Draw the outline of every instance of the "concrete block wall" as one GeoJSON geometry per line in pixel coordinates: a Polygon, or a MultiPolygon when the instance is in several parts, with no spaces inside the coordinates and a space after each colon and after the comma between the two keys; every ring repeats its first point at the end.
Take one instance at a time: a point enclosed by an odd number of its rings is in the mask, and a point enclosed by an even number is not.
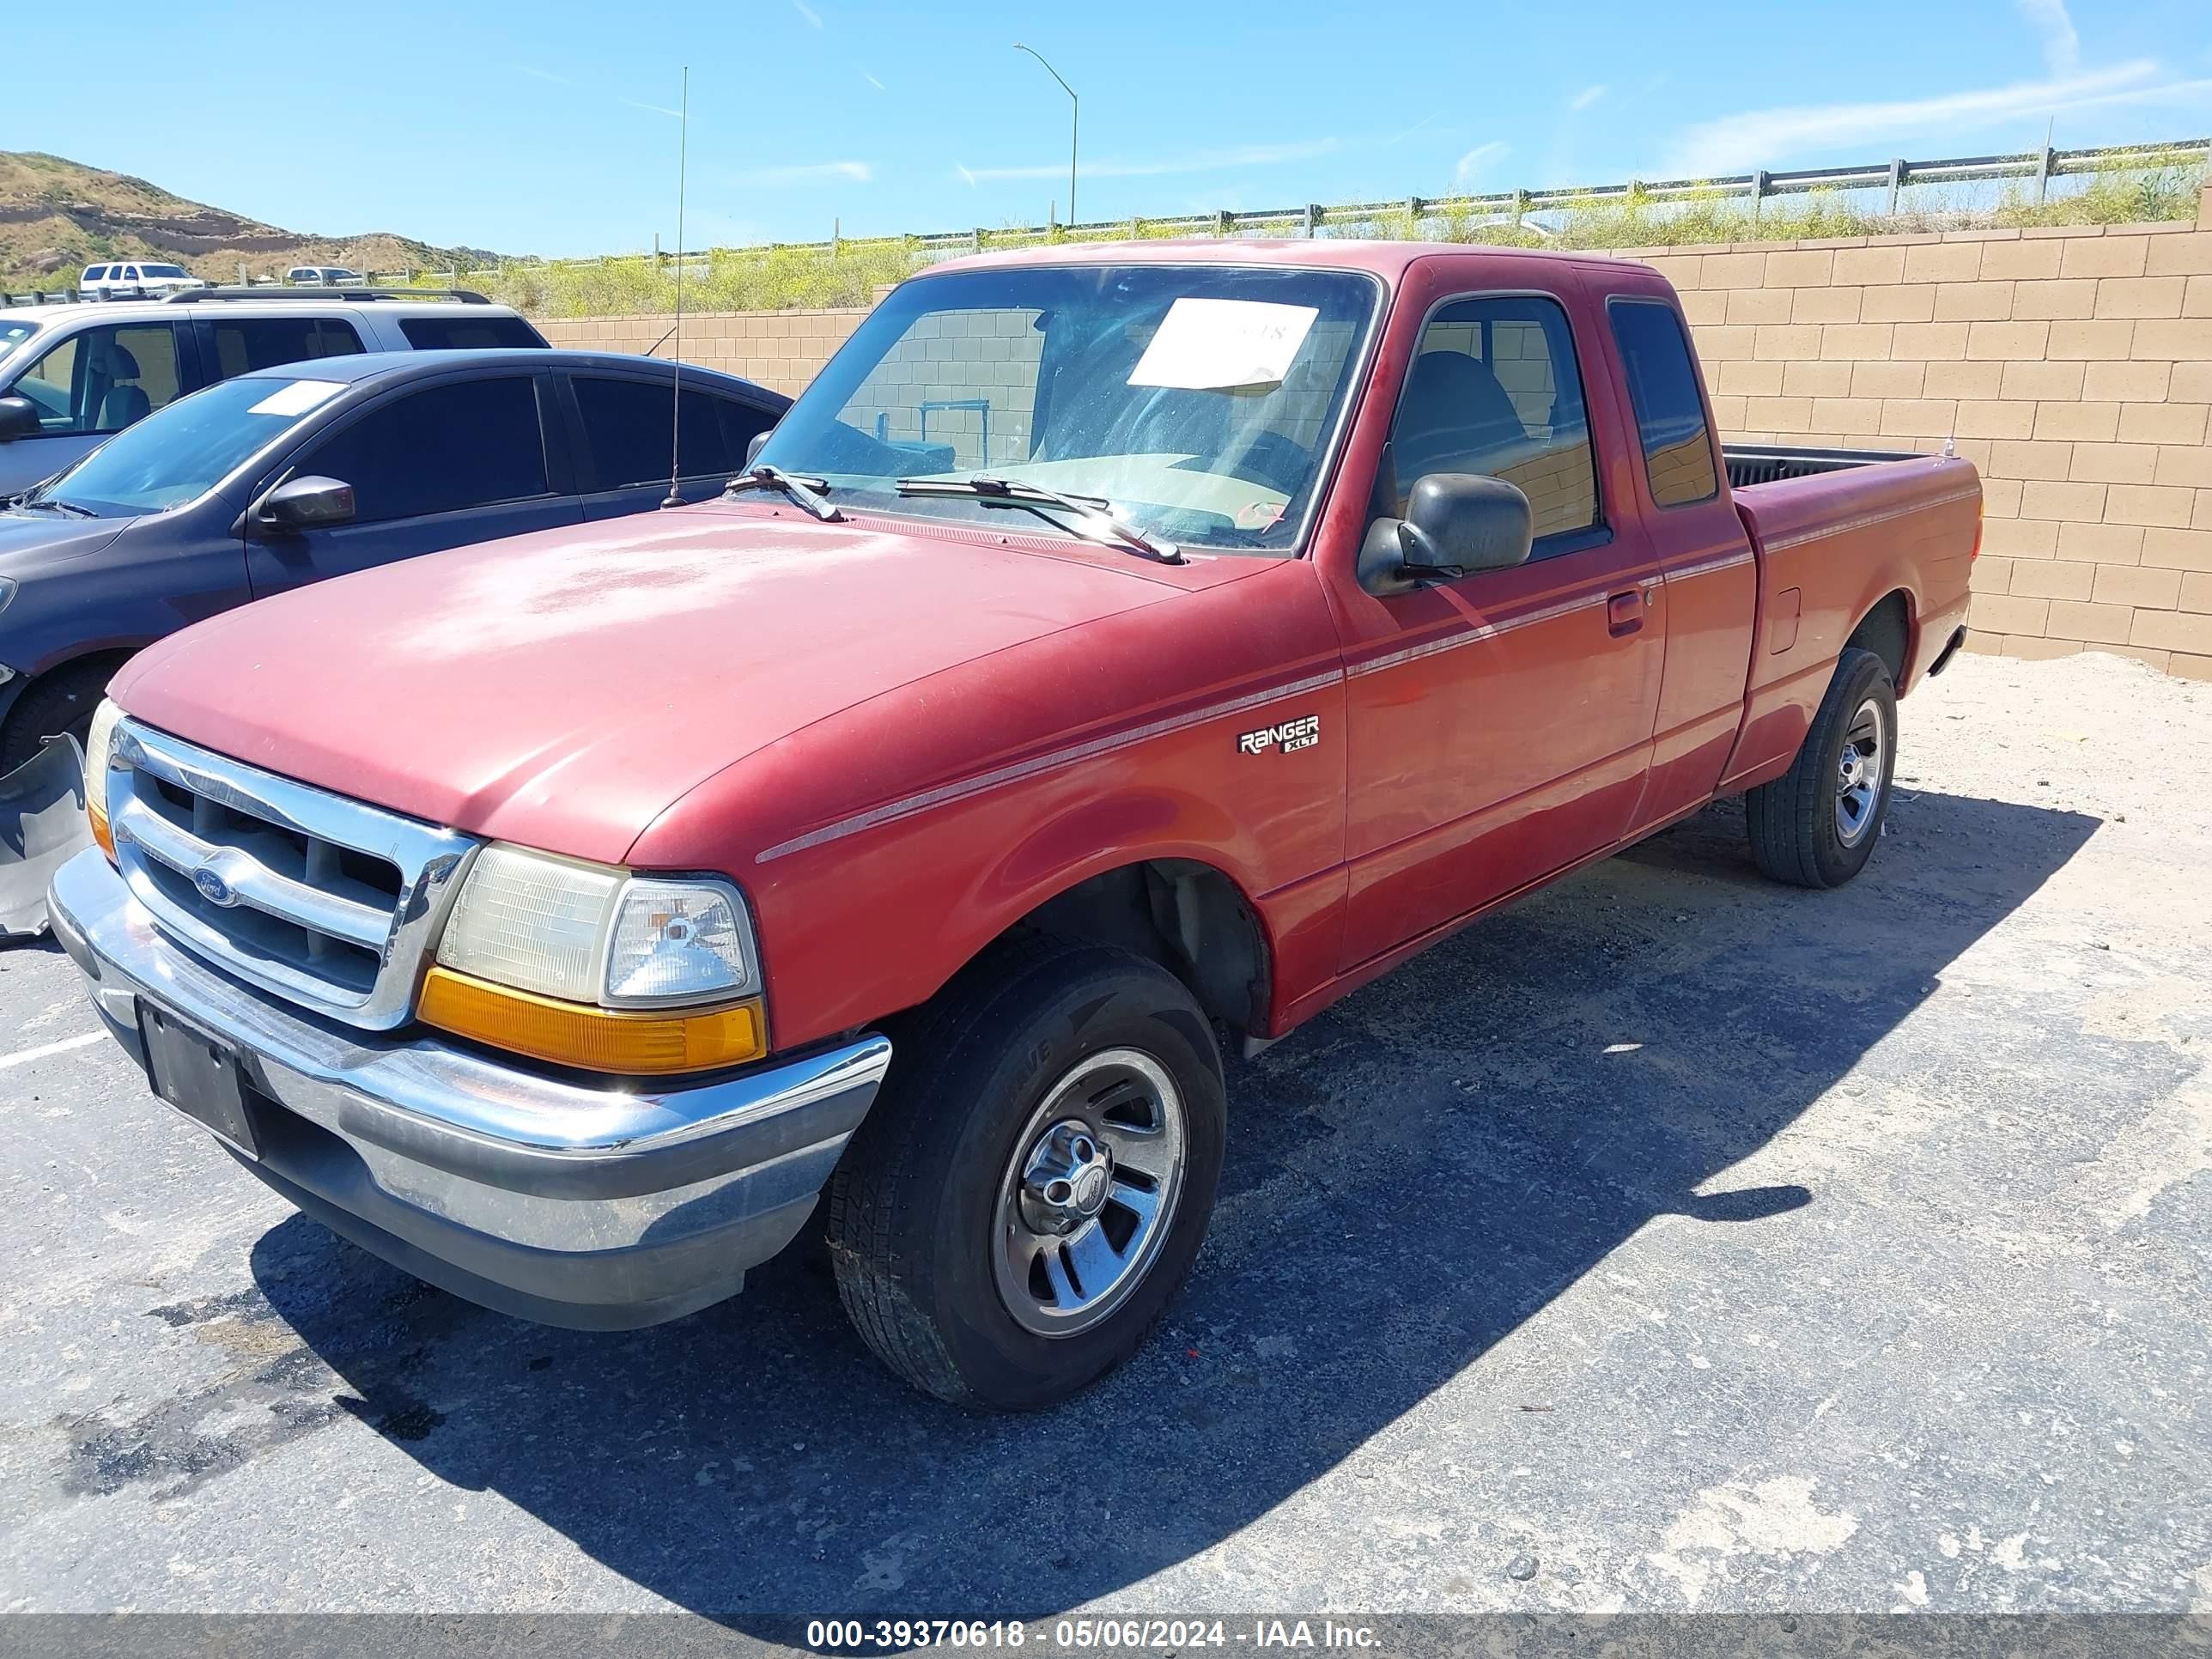
{"type": "MultiPolygon", "coordinates": [[[[1972,610],[1972,649],[2040,658],[2096,648],[2136,656],[2174,674],[2212,680],[2212,188],[2197,221],[1622,251],[1664,271],[1680,292],[1728,441],[1934,451],[1948,438],[1983,471],[1989,514],[1972,610]]],[[[857,309],[697,315],[686,320],[684,356],[796,393],[866,313],[857,309]]],[[[670,319],[655,315],[548,322],[544,329],[556,345],[643,352],[668,331],[670,319]]]]}
{"type": "MultiPolygon", "coordinates": [[[[762,313],[709,313],[688,315],[684,321],[683,360],[737,374],[791,395],[800,391],[867,314],[866,307],[762,313]]],[[[565,349],[654,355],[666,360],[674,354],[672,317],[659,314],[540,320],[538,325],[552,345],[565,349]]]]}
{"type": "Polygon", "coordinates": [[[1975,232],[1787,244],[1625,251],[1664,271],[1683,295],[1725,436],[1735,441],[1935,451],[1948,437],[1982,470],[1988,516],[1972,610],[1972,648],[2020,657],[2048,657],[2094,648],[2136,656],[2177,675],[2212,680],[2212,190],[2199,222],[1975,232]]]}

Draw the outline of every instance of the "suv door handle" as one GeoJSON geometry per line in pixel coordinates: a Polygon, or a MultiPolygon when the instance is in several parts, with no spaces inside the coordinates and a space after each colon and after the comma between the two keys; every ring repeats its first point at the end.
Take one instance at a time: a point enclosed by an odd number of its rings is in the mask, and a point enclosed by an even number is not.
{"type": "Polygon", "coordinates": [[[1639,630],[1643,624],[1643,614],[1646,601],[1640,589],[1610,595],[1607,604],[1609,632],[1617,638],[1639,630]]]}

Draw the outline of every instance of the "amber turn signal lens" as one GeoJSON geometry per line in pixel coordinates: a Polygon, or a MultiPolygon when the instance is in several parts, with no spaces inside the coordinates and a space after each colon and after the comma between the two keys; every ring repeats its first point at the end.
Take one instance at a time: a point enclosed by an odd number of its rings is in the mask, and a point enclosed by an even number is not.
{"type": "Polygon", "coordinates": [[[102,800],[88,793],[87,804],[87,815],[90,834],[112,864],[118,860],[112,834],[102,800]]]}
{"type": "Polygon", "coordinates": [[[702,1071],[741,1064],[765,1054],[764,1018],[758,998],[702,1012],[612,1011],[511,989],[441,967],[433,967],[426,977],[417,1013],[427,1024],[498,1048],[555,1063],[603,1073],[644,1075],[702,1071]]]}

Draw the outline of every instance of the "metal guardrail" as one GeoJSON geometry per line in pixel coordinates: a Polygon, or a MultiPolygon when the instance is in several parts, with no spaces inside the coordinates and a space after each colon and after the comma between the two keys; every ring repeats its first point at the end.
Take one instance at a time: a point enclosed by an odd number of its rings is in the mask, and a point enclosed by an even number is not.
{"type": "MultiPolygon", "coordinates": [[[[1754,172],[1711,178],[1628,181],[1608,184],[1251,210],[1246,210],[1018,227],[760,245],[740,248],[511,262],[532,269],[573,267],[650,259],[663,263],[707,259],[714,252],[793,252],[833,255],[860,247],[902,246],[927,258],[945,258],[979,250],[988,242],[1061,236],[1095,240],[1126,234],[1231,236],[1248,233],[1317,236],[1326,226],[1404,216],[1414,222],[1441,216],[1471,217],[1478,225],[1547,231],[1530,216],[1614,202],[1681,203],[1766,198],[1826,191],[1884,191],[1884,212],[1894,215],[1904,191],[1913,186],[2018,179],[2030,182],[2036,204],[2046,201],[2052,181],[2073,176],[2212,162],[2212,137],[2165,143],[1917,161],[1897,158],[1859,166],[1754,172]]],[[[505,267],[453,267],[440,270],[368,273],[367,284],[411,286],[418,276],[441,279],[449,289],[479,271],[489,274],[505,267]]],[[[67,290],[62,294],[0,295],[0,306],[64,302],[80,296],[67,290]]]]}
{"type": "MultiPolygon", "coordinates": [[[[2212,162],[2212,137],[2164,143],[1916,161],[1901,158],[1856,166],[1754,172],[1709,178],[1626,181],[1609,184],[1260,210],[1244,210],[1018,227],[761,245],[745,247],[526,262],[526,268],[560,268],[654,259],[663,263],[705,259],[713,252],[799,252],[833,255],[861,247],[902,246],[927,257],[949,258],[998,241],[1066,236],[1081,240],[1131,234],[1230,236],[1250,233],[1315,236],[1329,224],[1356,224],[1386,217],[1468,217],[1479,224],[1546,231],[1530,216],[1618,202],[1686,203],[1733,199],[1753,201],[1824,191],[1877,191],[1884,193],[1883,213],[1896,214],[1903,191],[1914,186],[2018,179],[2029,183],[2035,204],[2046,202],[2053,181],[2073,176],[2212,162]]],[[[428,273],[457,283],[472,274],[468,268],[428,273]]]]}

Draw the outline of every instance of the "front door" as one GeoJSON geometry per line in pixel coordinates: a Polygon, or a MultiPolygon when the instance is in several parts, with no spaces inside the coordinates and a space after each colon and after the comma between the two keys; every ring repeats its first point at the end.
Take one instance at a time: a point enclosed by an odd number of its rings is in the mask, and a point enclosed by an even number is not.
{"type": "Polygon", "coordinates": [[[257,597],[406,557],[582,520],[580,501],[550,469],[541,406],[550,401],[550,378],[507,373],[402,390],[307,444],[261,486],[284,477],[331,477],[354,487],[357,514],[349,524],[277,536],[255,529],[248,544],[248,573],[257,597]]]}
{"type": "Polygon", "coordinates": [[[1350,767],[1347,832],[1350,890],[1342,966],[1350,969],[1614,842],[1626,832],[1644,782],[1662,673],[1664,621],[1656,564],[1633,523],[1610,525],[1595,455],[1619,453],[1618,417],[1609,392],[1592,406],[1581,368],[1576,330],[1559,296],[1522,294],[1449,299],[1429,310],[1395,414],[1376,499],[1378,515],[1398,515],[1414,482],[1429,472],[1490,474],[1515,483],[1531,498],[1537,538],[1528,562],[1392,597],[1356,594],[1345,605],[1350,767]]]}
{"type": "Polygon", "coordinates": [[[114,434],[194,388],[188,349],[170,321],[151,321],[82,326],[62,334],[0,391],[25,397],[37,411],[40,432],[0,445],[0,497],[17,493],[63,471],[114,434]]]}

